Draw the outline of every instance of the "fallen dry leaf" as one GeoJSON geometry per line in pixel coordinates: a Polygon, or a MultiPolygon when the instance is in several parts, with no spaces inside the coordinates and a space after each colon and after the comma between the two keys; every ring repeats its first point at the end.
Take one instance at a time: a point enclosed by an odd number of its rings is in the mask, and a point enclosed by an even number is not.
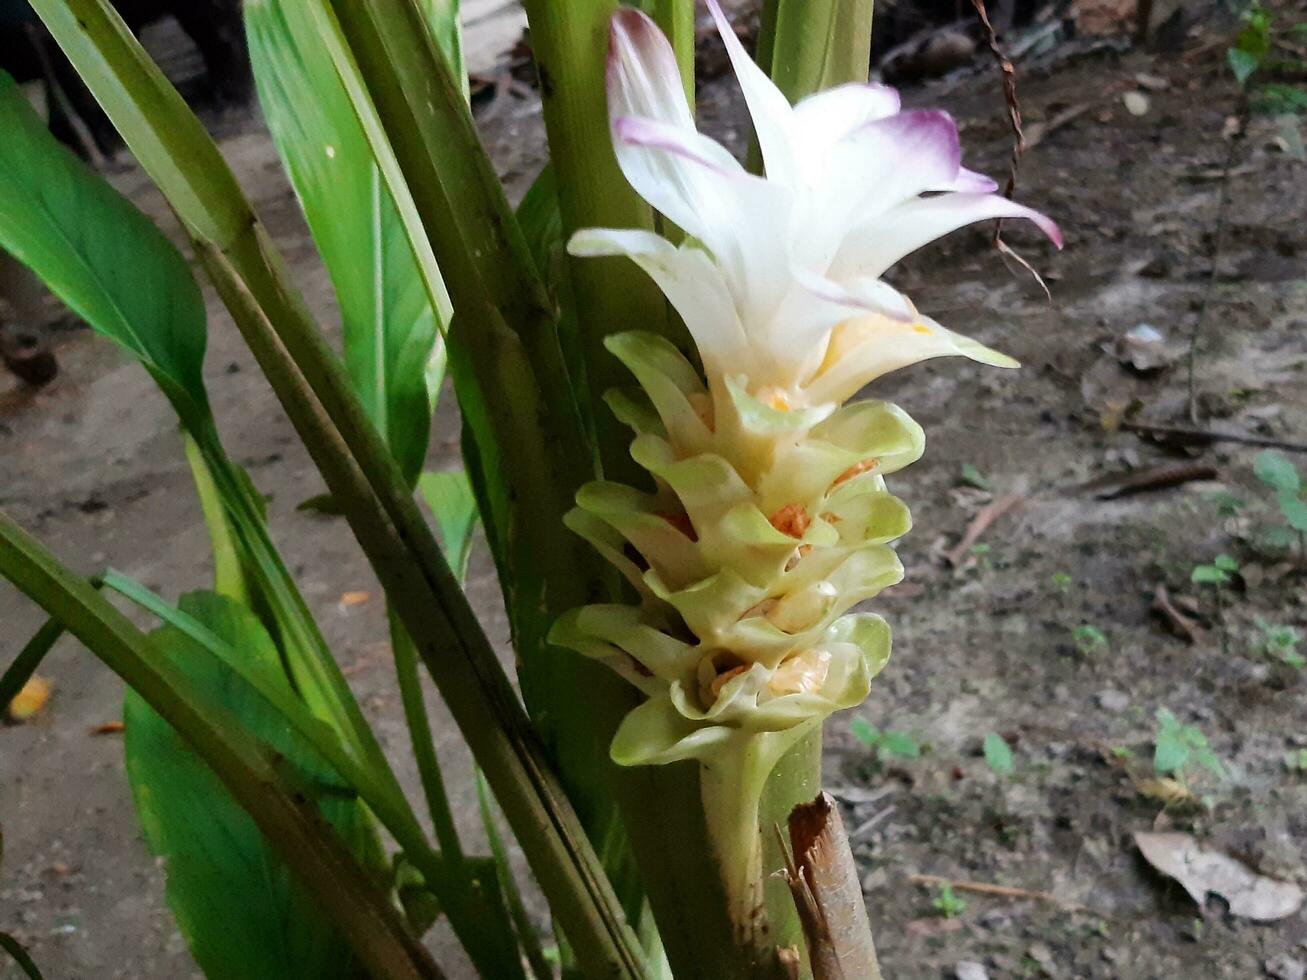
{"type": "Polygon", "coordinates": [[[32,676],[8,705],[8,714],[11,720],[18,723],[26,722],[45,708],[52,694],[52,687],[49,682],[38,676],[32,676]]]}
{"type": "Polygon", "coordinates": [[[96,736],[101,736],[115,734],[119,734],[125,731],[125,724],[121,721],[110,721],[91,728],[89,734],[96,736]]]}
{"type": "Polygon", "coordinates": [[[1148,798],[1157,800],[1165,806],[1173,806],[1183,803],[1196,802],[1196,798],[1190,790],[1177,780],[1169,777],[1136,776],[1131,773],[1130,778],[1140,794],[1148,798]]]}
{"type": "Polygon", "coordinates": [[[370,599],[370,593],[366,591],[349,591],[342,594],[340,598],[340,605],[343,607],[350,607],[362,604],[366,602],[370,599]]]}
{"type": "Polygon", "coordinates": [[[1298,885],[1258,874],[1241,862],[1221,852],[1204,848],[1190,834],[1135,832],[1134,839],[1144,857],[1155,869],[1177,881],[1201,907],[1211,892],[1227,900],[1231,914],[1258,921],[1274,921],[1296,913],[1303,905],[1304,893],[1298,885]]]}

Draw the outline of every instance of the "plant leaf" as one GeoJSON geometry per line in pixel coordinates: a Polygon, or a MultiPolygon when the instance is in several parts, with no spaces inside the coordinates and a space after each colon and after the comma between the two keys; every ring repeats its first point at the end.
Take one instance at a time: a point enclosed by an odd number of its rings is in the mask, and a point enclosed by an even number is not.
{"type": "Polygon", "coordinates": [[[1274,450],[1264,450],[1256,456],[1254,466],[1254,472],[1258,479],[1275,490],[1297,494],[1301,488],[1301,479],[1294,464],[1284,454],[1274,450]]]}
{"type": "Polygon", "coordinates": [[[855,718],[850,721],[849,726],[850,733],[868,748],[875,748],[881,737],[881,732],[864,719],[860,718],[855,718]]]}
{"type": "Polygon", "coordinates": [[[1260,65],[1260,58],[1255,54],[1241,48],[1229,48],[1227,52],[1227,62],[1240,87],[1245,86],[1248,80],[1260,65]]]}
{"type": "Polygon", "coordinates": [[[1307,532],[1307,503],[1296,494],[1282,489],[1277,494],[1277,502],[1285,522],[1294,530],[1300,532],[1307,532]]]}
{"type": "MultiPolygon", "coordinates": [[[[126,769],[140,820],[151,849],[168,863],[167,898],[197,963],[211,980],[252,980],[282,978],[347,978],[355,975],[358,967],[344,940],[323,918],[315,900],[297,882],[253,822],[203,762],[182,741],[175,731],[134,692],[129,690],[124,707],[126,769]]],[[[367,866],[377,867],[381,848],[368,818],[352,795],[342,791],[330,769],[290,731],[283,718],[237,674],[209,656],[197,655],[196,641],[167,626],[151,635],[157,654],[170,660],[205,698],[228,709],[248,732],[266,741],[309,795],[317,795],[323,814],[367,866]]],[[[245,607],[215,594],[198,593],[183,597],[180,607],[242,653],[249,671],[257,672],[268,685],[287,685],[274,644],[257,619],[245,607]]]]}
{"type": "Polygon", "coordinates": [[[1005,776],[1011,774],[1014,769],[1014,763],[1012,751],[1006,740],[999,734],[991,732],[986,735],[983,742],[983,751],[984,757],[991,770],[998,776],[1005,776]]]}
{"type": "Polygon", "coordinates": [[[206,344],[206,321],[203,300],[188,265],[179,252],[143,213],[54,139],[10,76],[0,71],[0,210],[0,246],[30,268],[52,291],[95,330],[120,343],[148,368],[188,428],[204,425],[210,414],[201,373],[206,344]]]}
{"type": "Polygon", "coordinates": [[[460,582],[465,578],[473,542],[473,534],[477,520],[477,502],[465,470],[422,473],[417,487],[435,517],[446,559],[460,582]]]}
{"type": "Polygon", "coordinates": [[[916,739],[906,733],[891,731],[883,732],[879,741],[879,750],[882,755],[906,759],[918,758],[920,754],[920,746],[916,739]]]}
{"type": "Polygon", "coordinates": [[[397,208],[328,53],[317,40],[311,14],[304,5],[276,0],[251,0],[244,6],[250,53],[264,114],[334,286],[342,316],[345,364],[352,383],[368,413],[399,462],[406,479],[415,481],[426,456],[432,410],[444,372],[445,352],[437,331],[437,315],[429,298],[397,208]]]}

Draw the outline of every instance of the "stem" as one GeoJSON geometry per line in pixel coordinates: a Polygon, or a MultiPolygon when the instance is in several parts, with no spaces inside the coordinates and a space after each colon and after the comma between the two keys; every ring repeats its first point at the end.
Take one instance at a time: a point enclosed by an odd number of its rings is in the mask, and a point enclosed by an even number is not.
{"type": "Polygon", "coordinates": [[[700,777],[704,811],[729,903],[729,912],[737,930],[737,942],[753,945],[764,928],[761,837],[759,815],[764,779],[750,763],[752,754],[747,746],[724,751],[710,761],[702,763],[700,777]]]}
{"type": "MultiPolygon", "coordinates": [[[[552,164],[556,177],[564,240],[581,227],[654,229],[653,211],[631,189],[616,164],[607,114],[605,75],[610,19],[618,7],[617,0],[526,0],[533,52],[542,83],[542,102],[552,164]]],[[[648,477],[629,457],[630,432],[618,422],[601,399],[608,389],[630,383],[628,373],[603,345],[604,336],[632,325],[667,336],[689,353],[693,348],[683,327],[669,316],[667,303],[654,283],[633,263],[622,257],[576,259],[568,256],[568,275],[575,301],[582,356],[585,365],[588,408],[594,422],[602,468],[608,478],[641,486],[648,477]]],[[[683,79],[693,57],[693,9],[685,0],[657,0],[660,26],[671,27],[683,79]]]]}
{"type": "Polygon", "coordinates": [[[430,726],[417,667],[418,661],[417,650],[392,605],[388,603],[387,612],[391,632],[393,653],[403,709],[413,751],[438,844],[447,863],[462,877],[467,876],[461,871],[465,858],[454,822],[430,726]]]}
{"type": "Polygon", "coordinates": [[[1219,263],[1223,250],[1230,182],[1230,173],[1236,162],[1239,143],[1246,121],[1247,97],[1241,89],[1235,113],[1240,123],[1239,131],[1231,136],[1222,171],[1215,224],[1212,260],[1208,272],[1200,307],[1191,333],[1187,361],[1187,411],[1190,422],[1195,425],[1200,422],[1197,400],[1195,373],[1198,348],[1219,269],[1219,263]]]}
{"type": "Polygon", "coordinates": [[[700,763],[700,787],[707,828],[725,890],[737,945],[757,951],[763,962],[774,957],[774,942],[768,921],[763,861],[762,802],[769,779],[781,758],[807,734],[803,728],[784,732],[742,733],[700,763]]]}
{"type": "Polygon", "coordinates": [[[42,661],[65,631],[63,626],[57,619],[49,619],[22,649],[0,678],[0,711],[4,710],[19,693],[31,678],[42,661]]]}
{"type": "Polygon", "coordinates": [[[57,619],[166,720],[214,772],[318,900],[372,974],[397,980],[429,980],[443,976],[427,952],[412,938],[392,906],[302,794],[289,792],[261,743],[251,737],[226,711],[206,704],[190,683],[165,661],[142,653],[151,649],[148,639],[85,581],[77,577],[5,515],[0,512],[0,573],[57,619]]]}

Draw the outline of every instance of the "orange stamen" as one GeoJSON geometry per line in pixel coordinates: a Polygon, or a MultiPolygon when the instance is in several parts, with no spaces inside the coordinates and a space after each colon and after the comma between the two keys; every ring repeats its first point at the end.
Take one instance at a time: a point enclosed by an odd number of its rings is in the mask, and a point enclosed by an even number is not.
{"type": "Polygon", "coordinates": [[[837,477],[832,484],[833,488],[858,476],[875,469],[879,464],[878,458],[868,458],[852,465],[837,477]]]}
{"type": "Polygon", "coordinates": [[[803,506],[797,503],[792,503],[784,506],[771,515],[769,521],[775,529],[788,536],[798,539],[802,537],[810,525],[811,520],[803,506]]]}

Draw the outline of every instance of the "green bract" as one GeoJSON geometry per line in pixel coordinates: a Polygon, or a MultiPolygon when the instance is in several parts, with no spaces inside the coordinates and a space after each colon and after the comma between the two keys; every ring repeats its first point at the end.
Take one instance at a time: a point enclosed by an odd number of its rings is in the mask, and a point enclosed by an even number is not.
{"type": "Polygon", "coordinates": [[[640,605],[590,605],[563,615],[552,628],[551,641],[606,663],[648,696],[623,721],[611,744],[612,759],[622,765],[664,764],[694,758],[704,765],[704,806],[717,840],[728,887],[744,905],[753,901],[749,864],[757,857],[757,805],[768,774],[787,749],[832,712],[859,704],[890,655],[890,627],[878,616],[848,610],[902,579],[903,569],[890,544],[911,528],[907,507],[886,490],[884,477],[921,457],[925,441],[921,428],[896,406],[874,401],[786,410],[782,399],[749,392],[747,378],[730,378],[713,392],[671,343],[650,333],[614,335],[607,346],[633,372],[641,387],[609,393],[608,404],[635,432],[630,455],[653,476],[654,493],[603,480],[583,486],[567,522],[618,568],[639,593],[640,605]]]}

